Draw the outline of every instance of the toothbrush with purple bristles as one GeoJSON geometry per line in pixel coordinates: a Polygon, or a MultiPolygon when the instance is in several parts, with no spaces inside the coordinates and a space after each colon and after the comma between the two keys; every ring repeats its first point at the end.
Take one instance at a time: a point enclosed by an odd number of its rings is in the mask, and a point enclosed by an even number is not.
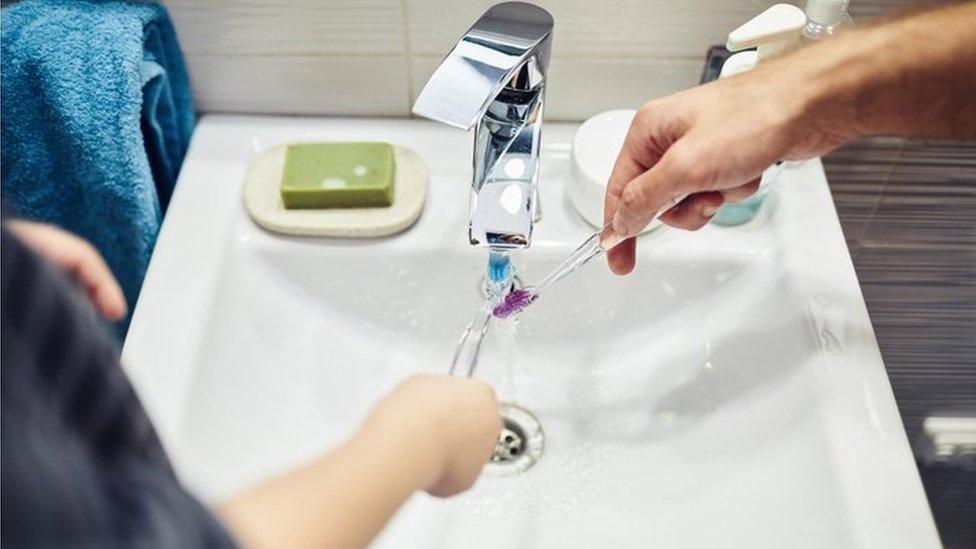
{"type": "MultiPolygon", "coordinates": [[[[454,355],[448,375],[471,378],[477,366],[483,340],[489,329],[492,318],[506,318],[524,309],[536,299],[542,291],[557,281],[570,274],[595,257],[619,244],[623,239],[615,235],[608,226],[590,237],[565,261],[534,287],[526,287],[510,292],[502,298],[501,294],[489,292],[487,298],[463,333],[454,355]]],[[[490,281],[497,282],[504,277],[506,286],[511,280],[511,267],[506,256],[495,256],[493,251],[489,261],[488,276],[490,281]],[[498,257],[505,258],[499,262],[498,257]]]]}
{"type": "MultiPolygon", "coordinates": [[[[584,241],[569,257],[535,286],[529,286],[510,292],[502,298],[499,293],[489,292],[487,299],[479,309],[472,322],[468,324],[457,346],[450,370],[450,375],[465,377],[471,377],[477,365],[483,339],[488,331],[492,318],[506,318],[519,313],[539,298],[542,292],[556,282],[571,274],[596,257],[620,244],[625,238],[617,235],[608,224],[584,241]]],[[[508,256],[491,252],[489,256],[488,279],[498,284],[493,288],[507,287],[511,280],[512,271],[508,256]]],[[[651,218],[652,222],[684,198],[684,195],[659,211],[651,218]]]]}
{"type": "MultiPolygon", "coordinates": [[[[616,234],[609,224],[591,236],[572,252],[568,258],[551,272],[536,285],[524,287],[511,292],[505,296],[504,300],[493,309],[493,315],[498,318],[507,318],[522,311],[538,299],[542,292],[558,281],[571,274],[593,259],[608,251],[622,242],[624,238],[616,234]]],[[[686,197],[681,196],[657,212],[652,218],[651,223],[686,197]]]]}
{"type": "Polygon", "coordinates": [[[506,295],[503,301],[493,309],[493,315],[498,318],[506,318],[522,311],[539,298],[542,293],[553,284],[573,273],[594,258],[599,256],[624,240],[614,233],[608,226],[591,236],[572,252],[570,256],[538,283],[533,286],[527,286],[513,291],[506,295]]]}

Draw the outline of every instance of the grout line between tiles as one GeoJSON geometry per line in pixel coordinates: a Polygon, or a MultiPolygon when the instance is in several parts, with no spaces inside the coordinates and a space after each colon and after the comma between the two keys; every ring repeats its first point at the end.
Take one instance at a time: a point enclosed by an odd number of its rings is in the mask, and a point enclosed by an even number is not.
{"type": "MultiPolygon", "coordinates": [[[[293,52],[225,52],[213,50],[184,50],[185,57],[213,58],[285,58],[289,57],[304,58],[365,58],[369,57],[384,58],[399,58],[403,56],[403,52],[380,51],[320,52],[299,51],[293,52]]],[[[559,59],[593,61],[623,60],[634,61],[695,61],[704,63],[704,55],[656,55],[634,54],[612,54],[578,55],[561,54],[553,55],[553,59],[559,59]]],[[[410,64],[414,58],[423,60],[440,59],[444,58],[442,54],[424,53],[412,53],[409,43],[409,37],[407,37],[407,46],[406,55],[410,64]]]]}
{"type": "Polygon", "coordinates": [[[906,147],[907,139],[902,139],[900,143],[895,157],[889,166],[884,178],[881,189],[879,192],[877,201],[869,214],[861,235],[857,238],[857,242],[861,243],[866,239],[870,229],[883,202],[891,179],[897,166],[901,159],[906,147]]]}
{"type": "Polygon", "coordinates": [[[955,252],[976,254],[976,252],[971,245],[930,241],[918,242],[882,240],[865,238],[858,241],[859,248],[870,248],[878,250],[914,250],[937,251],[951,251],[955,252]]]}
{"type": "MultiPolygon", "coordinates": [[[[704,64],[707,51],[704,51],[700,54],[681,54],[667,55],[640,53],[615,53],[597,54],[575,53],[552,53],[552,59],[559,59],[593,61],[621,60],[638,61],[695,61],[704,64]]],[[[419,59],[440,59],[444,55],[433,53],[427,53],[419,52],[412,55],[419,59]]]]}
{"type": "Polygon", "coordinates": [[[405,0],[398,0],[404,43],[406,79],[406,97],[407,103],[406,108],[407,116],[411,116],[412,106],[414,101],[413,92],[413,58],[411,44],[410,26],[408,16],[408,8],[405,0]]]}
{"type": "Polygon", "coordinates": [[[265,58],[269,59],[292,58],[320,58],[329,59],[362,58],[401,59],[405,56],[403,52],[391,52],[387,51],[381,52],[296,52],[278,53],[256,52],[247,53],[237,52],[203,51],[187,51],[183,54],[188,58],[265,58]]]}

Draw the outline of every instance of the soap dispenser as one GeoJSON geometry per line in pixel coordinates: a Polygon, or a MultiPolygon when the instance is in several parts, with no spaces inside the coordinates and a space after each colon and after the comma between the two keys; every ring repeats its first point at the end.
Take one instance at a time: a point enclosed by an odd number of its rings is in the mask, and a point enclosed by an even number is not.
{"type": "MultiPolygon", "coordinates": [[[[730,52],[738,52],[727,59],[723,65],[719,78],[728,77],[754,68],[758,63],[794,48],[800,41],[802,30],[807,21],[806,15],[798,7],[788,4],[776,4],[736,29],[729,33],[726,47],[730,52]]],[[[783,169],[780,162],[763,172],[759,190],[751,197],[742,201],[723,205],[712,218],[712,223],[725,226],[740,225],[753,219],[758,212],[764,200],[769,185],[783,169]]]]}
{"type": "Polygon", "coordinates": [[[729,33],[725,48],[732,52],[738,52],[727,59],[723,66],[720,77],[727,77],[753,68],[757,63],[788,51],[799,43],[802,30],[807,21],[805,13],[796,6],[788,4],[775,4],[744,24],[729,33]]]}

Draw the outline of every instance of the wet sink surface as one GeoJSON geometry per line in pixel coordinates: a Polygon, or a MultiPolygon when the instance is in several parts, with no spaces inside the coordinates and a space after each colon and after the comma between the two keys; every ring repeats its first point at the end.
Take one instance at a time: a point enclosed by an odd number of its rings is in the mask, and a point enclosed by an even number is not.
{"type": "MultiPolygon", "coordinates": [[[[471,492],[448,501],[416,495],[375,543],[379,547],[865,547],[938,547],[938,541],[819,163],[815,161],[789,168],[760,218],[735,230],[709,227],[695,234],[661,229],[641,239],[638,271],[628,277],[613,277],[603,263],[588,266],[547,293],[515,327],[510,321],[494,326],[477,376],[493,383],[501,398],[533,412],[545,431],[545,449],[537,465],[516,476],[484,476],[471,492]]],[[[373,404],[403,378],[417,372],[445,372],[458,336],[477,304],[486,254],[465,244],[470,136],[420,121],[208,117],[202,120],[171,206],[122,358],[184,480],[205,499],[216,500],[332,448],[352,432],[373,404]],[[367,241],[302,239],[270,235],[250,223],[240,202],[243,173],[256,154],[280,142],[310,139],[386,140],[415,149],[431,166],[431,190],[427,210],[416,226],[398,237],[367,241]]],[[[519,275],[529,282],[541,276],[591,231],[568,209],[562,192],[573,125],[549,125],[546,132],[541,184],[543,215],[533,247],[514,257],[519,275]]]]}

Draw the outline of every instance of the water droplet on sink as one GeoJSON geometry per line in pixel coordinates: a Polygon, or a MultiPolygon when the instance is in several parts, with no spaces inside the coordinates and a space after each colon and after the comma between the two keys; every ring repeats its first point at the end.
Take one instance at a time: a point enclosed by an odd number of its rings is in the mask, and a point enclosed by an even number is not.
{"type": "Polygon", "coordinates": [[[821,337],[824,349],[831,354],[839,354],[842,350],[842,346],[835,335],[829,330],[825,328],[821,330],[821,337]]]}
{"type": "Polygon", "coordinates": [[[727,280],[732,274],[736,271],[732,269],[723,269],[716,273],[715,278],[717,283],[721,284],[727,280]]]}
{"type": "Polygon", "coordinates": [[[667,428],[672,426],[675,422],[677,418],[677,414],[672,411],[662,411],[658,416],[658,422],[661,427],[667,428]]]}

